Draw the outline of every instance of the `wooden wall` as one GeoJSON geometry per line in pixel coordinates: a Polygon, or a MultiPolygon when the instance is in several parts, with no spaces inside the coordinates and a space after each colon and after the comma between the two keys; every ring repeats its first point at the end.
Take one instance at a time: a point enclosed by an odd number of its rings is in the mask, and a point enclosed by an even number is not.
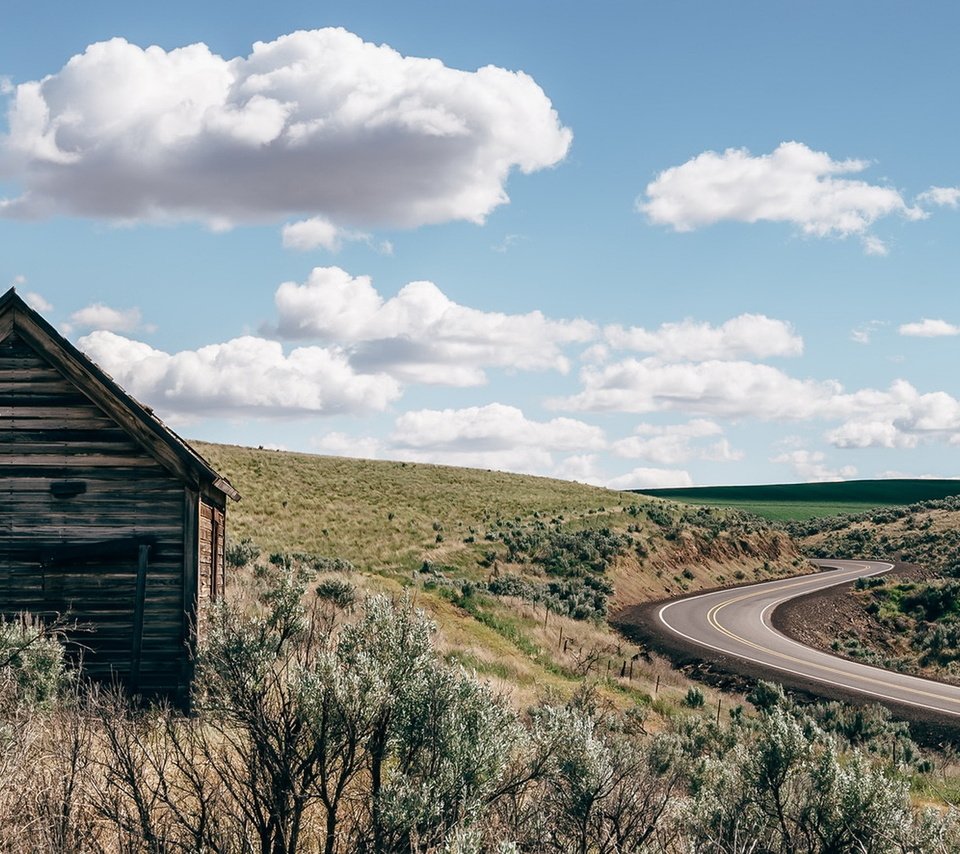
{"type": "Polygon", "coordinates": [[[60,613],[94,629],[76,633],[77,640],[89,649],[83,653],[85,669],[90,675],[127,681],[136,655],[140,657],[139,687],[144,693],[181,691],[187,673],[184,574],[185,487],[14,333],[0,343],[0,612],[9,617],[25,611],[48,617],[60,613]],[[149,544],[143,585],[142,642],[135,642],[136,606],[140,545],[149,544]]]}

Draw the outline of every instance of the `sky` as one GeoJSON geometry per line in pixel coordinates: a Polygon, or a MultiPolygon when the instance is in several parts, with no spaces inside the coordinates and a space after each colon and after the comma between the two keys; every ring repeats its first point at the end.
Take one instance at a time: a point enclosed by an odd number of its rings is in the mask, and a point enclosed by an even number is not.
{"type": "Polygon", "coordinates": [[[960,476],[960,300],[956,283],[960,259],[960,54],[954,48],[960,10],[956,3],[822,2],[459,2],[85,3],[3,3],[0,31],[0,291],[10,285],[130,392],[187,438],[326,454],[442,463],[553,476],[619,488],[786,482],[856,478],[960,476]]]}

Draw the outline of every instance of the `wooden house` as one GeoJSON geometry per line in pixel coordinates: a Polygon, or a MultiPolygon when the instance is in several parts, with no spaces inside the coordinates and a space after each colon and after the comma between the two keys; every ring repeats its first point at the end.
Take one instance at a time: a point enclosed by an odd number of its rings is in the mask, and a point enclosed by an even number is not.
{"type": "Polygon", "coordinates": [[[78,626],[75,636],[87,675],[122,682],[135,692],[185,698],[191,677],[198,614],[207,601],[220,595],[224,584],[224,537],[227,498],[239,499],[238,493],[206,461],[53,328],[11,289],[0,298],[0,616],[10,619],[26,612],[48,620],[59,614],[78,626]]]}

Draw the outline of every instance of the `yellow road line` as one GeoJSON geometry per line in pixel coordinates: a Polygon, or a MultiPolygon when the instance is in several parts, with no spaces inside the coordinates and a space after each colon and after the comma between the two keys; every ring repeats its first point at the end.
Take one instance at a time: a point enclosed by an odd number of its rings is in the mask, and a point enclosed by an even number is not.
{"type": "MultiPolygon", "coordinates": [[[[719,632],[729,638],[761,652],[807,667],[812,667],[841,676],[848,680],[853,679],[900,691],[904,691],[938,701],[960,706],[960,700],[860,674],[852,674],[848,671],[807,660],[801,659],[756,643],[740,636],[720,625],[716,615],[727,606],[766,594],[768,590],[758,590],[723,602],[712,607],[707,613],[708,623],[719,632]]],[[[782,586],[780,590],[789,589],[804,584],[805,580],[782,586]]],[[[869,666],[854,662],[863,668],[869,666]]],[[[891,696],[891,700],[898,699],[891,696]]]]}

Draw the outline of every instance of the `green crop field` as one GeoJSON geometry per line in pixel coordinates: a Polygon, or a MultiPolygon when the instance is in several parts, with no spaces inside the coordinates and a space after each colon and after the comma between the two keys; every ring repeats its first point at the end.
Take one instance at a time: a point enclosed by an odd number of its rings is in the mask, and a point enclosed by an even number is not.
{"type": "Polygon", "coordinates": [[[748,486],[708,487],[638,490],[637,493],[688,503],[711,506],[734,507],[776,521],[801,520],[822,516],[858,513],[878,507],[898,506],[960,494],[960,480],[890,479],[815,483],[784,484],[748,486]]]}

